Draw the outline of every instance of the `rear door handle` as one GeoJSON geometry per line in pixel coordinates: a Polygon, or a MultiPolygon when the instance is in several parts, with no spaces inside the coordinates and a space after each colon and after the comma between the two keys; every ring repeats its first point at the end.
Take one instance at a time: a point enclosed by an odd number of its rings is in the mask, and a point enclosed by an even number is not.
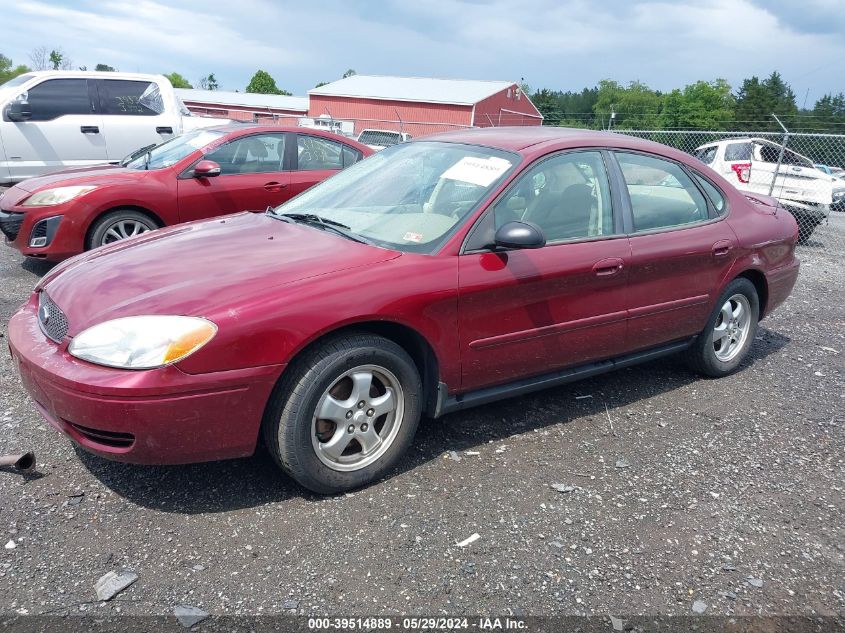
{"type": "Polygon", "coordinates": [[[730,252],[731,248],[731,243],[727,241],[719,241],[714,244],[712,250],[713,255],[718,258],[727,256],[730,252]]]}
{"type": "Polygon", "coordinates": [[[163,126],[161,127],[156,127],[156,132],[159,134],[173,134],[173,128],[169,126],[163,126]]]}
{"type": "Polygon", "coordinates": [[[607,277],[615,275],[621,272],[624,264],[622,259],[618,258],[605,258],[593,265],[592,269],[595,275],[601,277],[607,277]]]}
{"type": "Polygon", "coordinates": [[[81,133],[86,134],[99,134],[99,127],[97,126],[81,126],[80,129],[81,133]]]}
{"type": "Polygon", "coordinates": [[[266,190],[272,192],[277,192],[286,187],[288,185],[278,182],[272,181],[262,185],[266,190]]]}

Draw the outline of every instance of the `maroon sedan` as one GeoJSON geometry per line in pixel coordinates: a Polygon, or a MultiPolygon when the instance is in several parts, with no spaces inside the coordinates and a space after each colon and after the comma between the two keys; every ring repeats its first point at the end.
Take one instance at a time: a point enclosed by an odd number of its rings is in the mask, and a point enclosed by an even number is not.
{"type": "Polygon", "coordinates": [[[0,195],[0,228],[9,244],[27,256],[57,261],[93,248],[138,235],[160,227],[247,210],[262,210],[279,204],[374,152],[370,148],[355,141],[324,131],[276,126],[231,125],[193,131],[156,146],[142,149],[123,161],[122,167],[107,165],[64,171],[24,181],[0,195]]]}
{"type": "Polygon", "coordinates": [[[786,299],[798,278],[797,223],[770,198],[745,196],[695,158],[661,145],[616,134],[536,127],[456,131],[388,148],[264,215],[242,214],[164,229],[62,263],[40,281],[28,303],[13,316],[7,329],[13,355],[38,410],[53,426],[92,453],[123,461],[158,465],[250,456],[261,436],[282,468],[304,486],[323,494],[358,487],[389,472],[412,441],[421,415],[436,416],[679,352],[703,375],[722,376],[738,369],[753,343],[758,322],[786,299]]]}

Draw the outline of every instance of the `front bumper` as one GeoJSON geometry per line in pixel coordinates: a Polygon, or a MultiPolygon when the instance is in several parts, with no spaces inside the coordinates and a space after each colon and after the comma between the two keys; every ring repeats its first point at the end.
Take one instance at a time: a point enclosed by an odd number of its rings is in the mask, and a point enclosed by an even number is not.
{"type": "Polygon", "coordinates": [[[8,336],[10,350],[25,388],[48,423],[88,451],[113,460],[143,464],[179,464],[248,456],[254,452],[264,409],[274,385],[283,368],[279,365],[195,375],[185,373],[175,366],[142,371],[122,370],[98,366],[75,358],[67,352],[68,339],[58,345],[47,339],[40,329],[36,318],[37,296],[33,296],[9,321],[8,336]]]}
{"type": "Polygon", "coordinates": [[[70,203],[48,207],[33,207],[24,209],[18,206],[8,204],[5,199],[0,199],[0,229],[6,240],[7,244],[27,256],[52,261],[60,261],[84,251],[84,230],[72,215],[66,218],[66,213],[71,211],[70,203]],[[34,238],[40,238],[36,246],[31,245],[34,238]]]}

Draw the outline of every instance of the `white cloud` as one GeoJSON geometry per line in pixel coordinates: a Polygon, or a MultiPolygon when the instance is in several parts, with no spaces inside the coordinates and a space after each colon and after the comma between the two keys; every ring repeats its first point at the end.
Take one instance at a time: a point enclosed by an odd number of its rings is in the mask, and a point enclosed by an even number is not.
{"type": "MultiPolygon", "coordinates": [[[[191,79],[214,71],[224,87],[242,89],[255,69],[264,68],[277,79],[277,84],[302,94],[318,81],[333,80],[350,66],[363,73],[499,79],[525,79],[533,86],[576,90],[608,77],[624,82],[638,79],[664,91],[700,79],[726,78],[736,86],[744,77],[779,70],[799,94],[811,87],[813,96],[845,86],[845,42],[833,33],[812,30],[753,0],[657,0],[592,2],[587,0],[493,0],[487,3],[468,0],[396,0],[379,4],[330,0],[318,4],[245,0],[235,4],[221,0],[206,0],[199,8],[174,8],[153,0],[102,2],[86,0],[71,8],[42,0],[23,0],[6,9],[3,52],[21,62],[35,45],[60,46],[80,64],[106,63],[128,70],[155,72],[177,70],[191,79]],[[812,71],[830,59],[830,67],[812,71]]],[[[838,10],[834,2],[815,0],[814,13],[838,10]]]]}

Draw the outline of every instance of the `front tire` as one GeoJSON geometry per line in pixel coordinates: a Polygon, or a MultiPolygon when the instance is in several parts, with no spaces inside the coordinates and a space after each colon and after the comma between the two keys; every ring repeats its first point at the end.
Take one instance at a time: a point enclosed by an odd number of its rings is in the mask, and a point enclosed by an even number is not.
{"type": "Polygon", "coordinates": [[[285,371],[268,404],[263,424],[264,440],[271,454],[284,471],[304,487],[321,494],[333,494],[362,486],[381,477],[392,468],[413,440],[421,414],[421,380],[413,360],[398,344],[379,336],[362,333],[331,339],[308,352],[285,371]]]}
{"type": "Polygon", "coordinates": [[[754,284],[746,278],[738,278],[730,282],[718,299],[705,328],[697,337],[690,350],[688,361],[693,370],[706,376],[715,377],[725,376],[735,371],[746,357],[756,335],[759,316],[759,298],[754,284]]]}
{"type": "Polygon", "coordinates": [[[159,228],[156,222],[149,216],[144,213],[130,209],[119,209],[106,213],[93,224],[87,244],[87,250],[119,241],[159,228]]]}

